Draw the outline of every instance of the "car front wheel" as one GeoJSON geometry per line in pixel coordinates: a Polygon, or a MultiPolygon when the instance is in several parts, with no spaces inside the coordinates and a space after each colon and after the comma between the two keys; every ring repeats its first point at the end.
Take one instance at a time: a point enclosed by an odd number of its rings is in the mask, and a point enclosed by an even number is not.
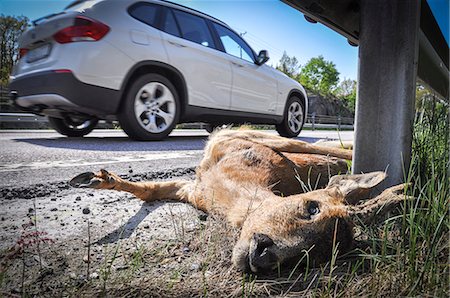
{"type": "Polygon", "coordinates": [[[153,140],[160,140],[166,138],[170,133],[178,122],[180,111],[180,104],[176,90],[171,82],[163,76],[156,74],[147,74],[137,79],[130,87],[120,111],[118,117],[120,124],[124,131],[133,139],[146,141],[153,140]]]}
{"type": "Polygon", "coordinates": [[[95,118],[78,120],[77,119],[73,119],[69,117],[63,118],[65,119],[52,117],[48,116],[48,120],[51,127],[61,134],[70,137],[82,137],[90,133],[96,126],[99,120],[95,118]]]}
{"type": "Polygon", "coordinates": [[[304,106],[302,101],[296,96],[292,96],[287,102],[284,114],[282,123],[276,125],[276,130],[281,136],[290,138],[298,136],[303,126],[305,117],[304,112],[304,106]]]}

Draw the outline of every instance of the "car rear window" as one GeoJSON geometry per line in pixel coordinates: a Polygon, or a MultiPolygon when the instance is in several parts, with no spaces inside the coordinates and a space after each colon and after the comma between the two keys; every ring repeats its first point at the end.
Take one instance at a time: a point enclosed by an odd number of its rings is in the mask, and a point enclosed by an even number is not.
{"type": "Polygon", "coordinates": [[[206,22],[203,18],[181,11],[177,10],[173,10],[174,13],[180,27],[183,38],[210,48],[215,48],[215,43],[214,45],[213,39],[206,22]]]}
{"type": "Polygon", "coordinates": [[[131,16],[140,21],[151,26],[156,27],[160,13],[159,14],[160,8],[160,6],[148,3],[138,3],[138,4],[131,6],[128,11],[131,16]]]}
{"type": "Polygon", "coordinates": [[[168,9],[167,10],[163,26],[163,31],[165,31],[165,32],[176,36],[181,37],[181,34],[179,30],[178,26],[174,17],[173,14],[172,10],[168,9]]]}

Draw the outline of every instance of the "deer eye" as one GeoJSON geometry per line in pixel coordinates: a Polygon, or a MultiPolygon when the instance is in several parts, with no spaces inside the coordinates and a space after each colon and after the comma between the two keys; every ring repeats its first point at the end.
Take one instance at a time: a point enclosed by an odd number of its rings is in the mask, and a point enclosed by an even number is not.
{"type": "Polygon", "coordinates": [[[316,215],[320,213],[320,211],[319,207],[318,202],[314,201],[311,201],[307,203],[307,212],[308,212],[310,216],[312,216],[316,215]]]}

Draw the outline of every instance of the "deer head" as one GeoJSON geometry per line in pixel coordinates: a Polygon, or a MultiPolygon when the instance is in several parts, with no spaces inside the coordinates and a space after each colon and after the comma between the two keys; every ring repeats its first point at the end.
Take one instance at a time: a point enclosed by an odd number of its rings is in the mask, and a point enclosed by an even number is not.
{"type": "Polygon", "coordinates": [[[366,198],[372,188],[385,179],[386,175],[381,171],[367,174],[355,175],[342,175],[331,177],[327,188],[284,198],[265,200],[258,209],[250,213],[242,226],[240,238],[234,247],[232,260],[237,269],[258,273],[273,270],[280,264],[289,262],[295,264],[301,259],[307,257],[312,262],[320,263],[329,260],[335,247],[341,253],[351,249],[353,237],[353,222],[356,217],[365,222],[370,221],[374,215],[381,215],[399,202],[403,200],[404,196],[398,194],[404,189],[403,185],[397,186],[387,190],[380,195],[361,204],[357,205],[360,200],[366,198]]]}

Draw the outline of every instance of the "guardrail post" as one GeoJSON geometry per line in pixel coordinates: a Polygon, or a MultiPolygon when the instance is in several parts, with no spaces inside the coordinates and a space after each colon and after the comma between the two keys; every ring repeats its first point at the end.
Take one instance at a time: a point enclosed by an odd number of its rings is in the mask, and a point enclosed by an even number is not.
{"type": "Polygon", "coordinates": [[[315,128],[315,115],[316,115],[314,111],[311,116],[312,120],[312,129],[314,132],[315,128]]]}
{"type": "Polygon", "coordinates": [[[338,130],[341,130],[341,117],[339,114],[338,119],[338,130]]]}

